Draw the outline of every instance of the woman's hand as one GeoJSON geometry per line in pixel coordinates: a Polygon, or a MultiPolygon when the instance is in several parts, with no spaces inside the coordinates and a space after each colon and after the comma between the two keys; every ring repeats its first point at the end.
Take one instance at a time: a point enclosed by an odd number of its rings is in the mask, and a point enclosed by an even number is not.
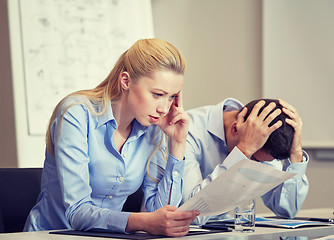
{"type": "Polygon", "coordinates": [[[139,230],[142,230],[154,235],[164,235],[172,237],[180,237],[186,235],[189,231],[189,226],[192,221],[199,215],[198,211],[174,212],[177,208],[171,205],[167,205],[153,212],[147,213],[148,212],[140,213],[132,213],[129,218],[128,223],[126,230],[128,232],[139,230]]]}
{"type": "Polygon", "coordinates": [[[175,98],[170,108],[168,113],[161,119],[155,124],[160,127],[168,137],[180,143],[185,141],[187,136],[189,123],[189,118],[188,114],[184,111],[183,107],[182,96],[182,92],[180,92],[175,98]]]}
{"type": "Polygon", "coordinates": [[[298,162],[302,162],[303,160],[302,145],[302,126],[303,124],[301,119],[296,109],[285,101],[280,99],[279,98],[279,102],[283,107],[283,112],[288,115],[291,119],[286,118],[286,123],[290,125],[294,128],[295,131],[291,149],[290,154],[290,161],[293,163],[298,162]]]}
{"type": "Polygon", "coordinates": [[[169,150],[172,155],[177,158],[181,160],[183,159],[186,144],[186,140],[188,132],[189,122],[190,118],[183,108],[182,91],[176,96],[168,112],[165,117],[161,119],[156,123],[169,138],[169,150]]]}

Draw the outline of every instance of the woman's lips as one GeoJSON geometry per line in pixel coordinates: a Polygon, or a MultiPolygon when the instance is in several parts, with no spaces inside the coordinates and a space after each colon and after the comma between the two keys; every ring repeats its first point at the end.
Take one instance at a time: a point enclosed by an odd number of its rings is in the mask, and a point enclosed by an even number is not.
{"type": "Polygon", "coordinates": [[[158,117],[150,116],[150,119],[152,123],[155,123],[159,121],[160,117],[158,117]]]}

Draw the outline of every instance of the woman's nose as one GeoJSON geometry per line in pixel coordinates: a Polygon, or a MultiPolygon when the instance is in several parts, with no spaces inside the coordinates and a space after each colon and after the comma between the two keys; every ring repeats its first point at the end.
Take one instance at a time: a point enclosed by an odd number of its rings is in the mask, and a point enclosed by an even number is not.
{"type": "Polygon", "coordinates": [[[164,100],[165,101],[161,101],[160,105],[158,106],[157,111],[159,114],[166,115],[168,113],[170,105],[169,102],[164,100]]]}

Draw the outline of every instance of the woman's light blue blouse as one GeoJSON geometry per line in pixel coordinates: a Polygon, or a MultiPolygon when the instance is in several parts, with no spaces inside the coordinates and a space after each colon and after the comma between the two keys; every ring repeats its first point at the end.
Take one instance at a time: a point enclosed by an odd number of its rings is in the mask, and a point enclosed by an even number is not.
{"type": "MultiPolygon", "coordinates": [[[[117,124],[110,105],[105,114],[99,116],[92,113],[86,105],[89,101],[82,97],[70,97],[59,109],[51,127],[51,133],[54,150],[54,156],[47,151],[43,170],[41,191],[36,205],[31,211],[26,222],[24,231],[44,230],[72,228],[78,230],[103,230],[125,232],[128,218],[131,213],[121,211],[122,207],[128,196],[142,186],[145,196],[145,206],[148,211],[153,211],[168,204],[169,194],[171,189],[171,200],[170,205],[178,206],[182,196],[182,175],[185,161],[180,161],[169,154],[166,162],[165,150],[159,151],[155,154],[149,167],[151,176],[159,180],[158,184],[150,178],[146,170],[146,165],[149,157],[156,147],[153,139],[159,142],[161,134],[157,126],[153,125],[148,127],[142,126],[135,119],[132,123],[132,130],[120,153],[115,146],[113,135],[117,128],[117,124]]],[[[91,105],[95,110],[100,111],[99,106],[91,105]]],[[[164,140],[162,146],[167,145],[164,140]]]]}

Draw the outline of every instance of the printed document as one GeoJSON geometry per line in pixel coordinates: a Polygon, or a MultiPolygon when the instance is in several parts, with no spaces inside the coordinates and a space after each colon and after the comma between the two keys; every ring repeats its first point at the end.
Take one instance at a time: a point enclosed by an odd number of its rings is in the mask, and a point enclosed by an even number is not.
{"type": "Polygon", "coordinates": [[[244,201],[254,199],[261,196],[267,192],[297,174],[291,173],[278,170],[268,165],[247,159],[243,159],[225,171],[190,199],[177,209],[177,211],[183,211],[196,210],[200,211],[200,216],[209,216],[221,214],[230,211],[244,201]]]}

